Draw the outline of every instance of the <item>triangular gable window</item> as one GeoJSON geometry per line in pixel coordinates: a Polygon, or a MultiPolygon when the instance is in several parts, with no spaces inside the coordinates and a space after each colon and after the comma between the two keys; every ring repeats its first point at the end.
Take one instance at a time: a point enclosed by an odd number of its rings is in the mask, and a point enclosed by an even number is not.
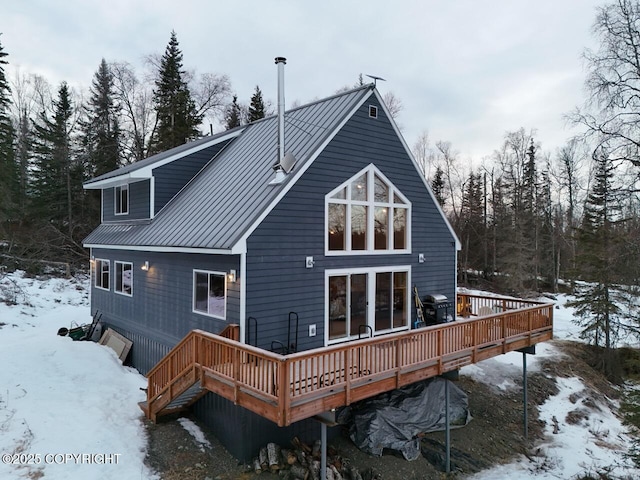
{"type": "Polygon", "coordinates": [[[326,253],[330,255],[335,254],[410,253],[410,234],[411,204],[402,194],[375,166],[372,164],[329,193],[326,197],[326,253]]]}

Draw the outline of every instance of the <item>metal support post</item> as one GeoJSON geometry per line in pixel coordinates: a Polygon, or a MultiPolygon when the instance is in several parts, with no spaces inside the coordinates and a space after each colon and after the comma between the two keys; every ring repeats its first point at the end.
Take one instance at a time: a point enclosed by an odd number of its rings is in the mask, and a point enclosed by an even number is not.
{"type": "Polygon", "coordinates": [[[326,479],[327,461],[327,426],[325,422],[320,422],[321,428],[321,458],[320,479],[326,479]]]}
{"type": "Polygon", "coordinates": [[[446,473],[450,473],[451,468],[450,461],[450,407],[449,384],[449,380],[445,379],[445,432],[446,460],[445,469],[446,473]]]}
{"type": "Polygon", "coordinates": [[[528,440],[528,413],[527,380],[527,364],[526,353],[522,351],[523,359],[523,413],[524,435],[525,441],[528,440]]]}

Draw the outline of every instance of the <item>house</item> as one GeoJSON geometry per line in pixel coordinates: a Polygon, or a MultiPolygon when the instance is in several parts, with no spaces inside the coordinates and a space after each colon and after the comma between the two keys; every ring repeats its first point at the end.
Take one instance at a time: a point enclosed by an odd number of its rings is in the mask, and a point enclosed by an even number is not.
{"type": "MultiPolygon", "coordinates": [[[[177,344],[193,330],[218,334],[230,325],[239,325],[239,341],[257,350],[288,354],[343,345],[363,337],[381,337],[410,332],[417,317],[412,294],[414,285],[421,295],[439,294],[453,300],[456,293],[456,255],[460,244],[376,89],[371,83],[244,126],[183,145],[86,182],[84,188],[102,191],[102,222],[83,242],[91,250],[92,274],[91,311],[101,311],[103,323],[134,342],[129,362],[145,375],[177,344]]],[[[237,388],[231,397],[208,394],[195,403],[195,413],[218,432],[229,450],[238,458],[246,458],[280,432],[261,406],[252,412],[233,405],[240,402],[237,388]]],[[[290,429],[316,428],[310,422],[293,422],[290,429]]]]}

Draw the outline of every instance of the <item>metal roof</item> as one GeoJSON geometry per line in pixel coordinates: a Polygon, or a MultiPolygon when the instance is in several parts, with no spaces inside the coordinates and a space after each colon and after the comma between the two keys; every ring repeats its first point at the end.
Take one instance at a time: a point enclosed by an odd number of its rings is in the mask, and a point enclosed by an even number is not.
{"type": "Polygon", "coordinates": [[[269,185],[274,176],[272,167],[277,161],[277,117],[272,116],[245,126],[243,131],[175,197],[147,224],[102,224],[84,240],[86,246],[148,247],[179,250],[204,249],[212,251],[232,251],[248,232],[253,228],[312,162],[328,140],[372,93],[373,85],[368,85],[285,112],[285,150],[294,154],[297,161],[294,169],[281,184],[269,185]]]}
{"type": "Polygon", "coordinates": [[[242,132],[243,127],[238,127],[233,129],[192,141],[133,163],[91,179],[84,183],[84,188],[88,189],[95,188],[101,188],[97,184],[103,184],[108,180],[115,180],[121,177],[125,178],[130,175],[147,167],[152,168],[157,168],[163,164],[197,151],[204,149],[238,135],[242,132]]]}

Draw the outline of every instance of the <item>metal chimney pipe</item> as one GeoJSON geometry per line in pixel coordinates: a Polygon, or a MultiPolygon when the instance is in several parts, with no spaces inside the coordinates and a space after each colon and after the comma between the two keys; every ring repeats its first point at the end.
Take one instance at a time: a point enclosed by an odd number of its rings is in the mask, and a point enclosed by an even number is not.
{"type": "Polygon", "coordinates": [[[284,113],[285,109],[284,92],[284,66],[286,63],[286,57],[275,57],[275,63],[278,68],[278,157],[277,161],[281,162],[284,157],[285,151],[284,128],[284,113]]]}

